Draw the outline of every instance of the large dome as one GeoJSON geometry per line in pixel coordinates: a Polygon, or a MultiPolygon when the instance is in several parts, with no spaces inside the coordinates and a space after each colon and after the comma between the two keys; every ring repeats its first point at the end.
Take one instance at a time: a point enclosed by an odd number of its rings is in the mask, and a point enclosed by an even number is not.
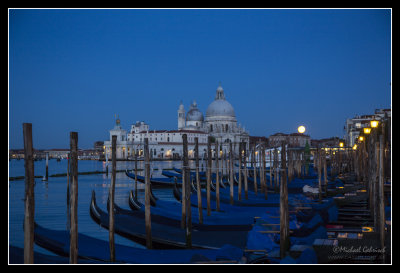
{"type": "Polygon", "coordinates": [[[209,105],[206,111],[206,117],[215,117],[220,116],[231,117],[235,118],[235,114],[234,110],[232,106],[225,98],[224,92],[221,86],[220,85],[217,89],[215,100],[209,105]]]}
{"type": "Polygon", "coordinates": [[[235,117],[235,115],[234,110],[232,106],[228,101],[224,100],[215,100],[209,105],[206,111],[206,117],[220,116],[224,116],[235,117]]]}
{"type": "Polygon", "coordinates": [[[191,106],[189,111],[187,112],[186,117],[186,121],[203,121],[204,119],[203,115],[199,109],[198,110],[197,105],[195,101],[194,101],[191,106]]]}

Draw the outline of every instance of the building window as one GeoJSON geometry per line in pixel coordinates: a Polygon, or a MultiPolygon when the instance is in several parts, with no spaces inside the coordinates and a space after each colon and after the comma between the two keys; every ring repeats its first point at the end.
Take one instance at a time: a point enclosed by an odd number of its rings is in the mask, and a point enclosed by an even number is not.
{"type": "Polygon", "coordinates": [[[228,132],[228,124],[226,124],[225,127],[225,131],[228,132]]]}
{"type": "Polygon", "coordinates": [[[214,131],[213,130],[213,125],[211,123],[210,128],[210,132],[214,131]]]}

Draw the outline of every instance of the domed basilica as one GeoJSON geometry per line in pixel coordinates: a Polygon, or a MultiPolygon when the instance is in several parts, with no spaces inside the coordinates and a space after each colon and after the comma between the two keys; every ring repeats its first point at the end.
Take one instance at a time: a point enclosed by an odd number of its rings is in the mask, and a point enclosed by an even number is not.
{"type": "Polygon", "coordinates": [[[238,125],[234,109],[232,105],[226,100],[223,88],[220,84],[216,91],[216,95],[214,101],[211,102],[206,111],[205,119],[197,106],[195,100],[190,107],[189,111],[185,114],[185,110],[181,101],[178,111],[178,130],[191,130],[202,131],[212,136],[221,143],[227,143],[231,142],[236,143],[243,141],[248,143],[249,135],[244,129],[238,125]]]}
{"type": "Polygon", "coordinates": [[[200,109],[199,110],[195,101],[191,104],[187,114],[181,101],[178,111],[178,130],[150,130],[149,125],[142,121],[131,124],[131,128],[128,132],[123,129],[118,118],[113,129],[109,130],[109,140],[104,141],[105,157],[111,159],[111,144],[112,136],[117,136],[116,157],[119,159],[129,159],[136,155],[143,156],[144,139],[148,138],[150,154],[152,158],[179,158],[183,155],[182,140],[182,136],[186,133],[188,141],[188,153],[190,158],[194,157],[195,138],[198,138],[199,150],[199,156],[203,158],[206,157],[207,149],[208,136],[212,136],[222,145],[221,150],[224,155],[230,150],[228,143],[232,142],[234,154],[237,155],[239,151],[239,142],[245,142],[248,150],[249,135],[245,130],[238,125],[234,109],[230,103],[226,100],[223,88],[219,86],[216,91],[215,99],[211,102],[206,111],[205,119],[200,109]]]}

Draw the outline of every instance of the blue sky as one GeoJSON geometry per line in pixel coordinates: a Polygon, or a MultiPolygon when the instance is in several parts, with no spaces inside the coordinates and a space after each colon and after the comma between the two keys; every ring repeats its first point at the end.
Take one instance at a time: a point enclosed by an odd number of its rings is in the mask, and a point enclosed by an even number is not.
{"type": "Polygon", "coordinates": [[[187,111],[191,102],[195,100],[203,114],[214,98],[216,89],[221,81],[227,100],[233,105],[239,123],[254,136],[268,136],[277,132],[294,133],[300,124],[305,125],[312,138],[342,137],[345,120],[357,114],[372,114],[376,108],[391,108],[391,9],[283,9],[206,9],[172,10],[168,9],[146,10],[134,9],[112,10],[10,9],[9,14],[9,147],[23,148],[22,122],[32,122],[34,147],[38,149],[53,148],[69,148],[69,131],[78,131],[80,148],[90,148],[96,140],[108,140],[110,130],[115,124],[114,114],[118,114],[125,129],[137,121],[144,121],[150,125],[150,129],[177,129],[177,110],[181,99],[187,111]]]}

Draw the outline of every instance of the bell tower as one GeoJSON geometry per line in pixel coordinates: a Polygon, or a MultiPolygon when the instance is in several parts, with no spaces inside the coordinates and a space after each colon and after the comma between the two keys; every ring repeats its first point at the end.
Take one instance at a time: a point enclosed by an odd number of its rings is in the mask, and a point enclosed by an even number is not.
{"type": "Polygon", "coordinates": [[[182,101],[181,101],[178,111],[178,130],[179,130],[185,127],[185,111],[182,101]]]}

